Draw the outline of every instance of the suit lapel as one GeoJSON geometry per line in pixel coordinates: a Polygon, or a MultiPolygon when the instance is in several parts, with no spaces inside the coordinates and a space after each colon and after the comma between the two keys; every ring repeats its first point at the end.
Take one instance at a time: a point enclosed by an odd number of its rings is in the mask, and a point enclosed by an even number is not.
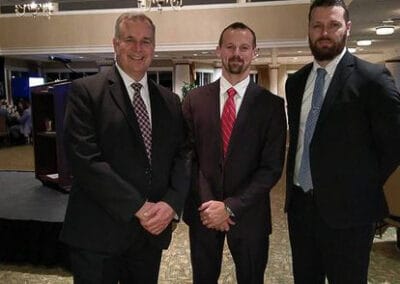
{"type": "Polygon", "coordinates": [[[143,154],[147,161],[147,157],[144,143],[139,125],[137,121],[136,115],[134,111],[134,108],[128,94],[123,81],[117,70],[115,66],[110,71],[108,75],[109,82],[110,86],[109,87],[110,93],[114,100],[118,108],[124,115],[126,119],[127,123],[131,128],[133,132],[138,145],[141,145],[143,154]]]}
{"type": "Polygon", "coordinates": [[[165,147],[168,147],[166,137],[169,137],[168,132],[169,134],[170,128],[171,116],[166,103],[162,95],[161,90],[157,86],[152,80],[148,79],[148,83],[150,99],[151,109],[152,131],[152,166],[157,161],[163,157],[162,152],[165,147]]]}
{"type": "Polygon", "coordinates": [[[202,102],[204,114],[204,118],[207,123],[210,123],[208,129],[210,129],[211,133],[208,133],[208,137],[214,141],[210,141],[210,145],[214,145],[218,148],[214,150],[216,150],[219,156],[218,158],[220,163],[222,162],[222,146],[221,129],[221,125],[220,116],[221,118],[220,109],[220,80],[218,80],[206,87],[204,94],[202,97],[202,102]]]}
{"type": "Polygon", "coordinates": [[[354,68],[354,59],[352,55],[347,51],[344,56],[341,60],[336,68],[335,72],[328,89],[321,109],[318,121],[316,126],[315,133],[326,118],[335,100],[340,92],[346,84],[347,80],[352,72],[354,68]]]}
{"type": "Polygon", "coordinates": [[[132,129],[136,132],[140,131],[140,129],[136,119],[136,115],[135,115],[133,106],[126,89],[122,79],[117,71],[116,67],[112,67],[114,68],[110,71],[108,76],[110,85],[110,93],[114,100],[117,106],[125,116],[128,123],[132,129]]]}

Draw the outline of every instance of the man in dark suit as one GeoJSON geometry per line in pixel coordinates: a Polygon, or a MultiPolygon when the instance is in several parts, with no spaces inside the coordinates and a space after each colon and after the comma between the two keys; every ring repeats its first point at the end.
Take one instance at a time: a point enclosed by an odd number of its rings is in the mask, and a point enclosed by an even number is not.
{"type": "Polygon", "coordinates": [[[171,222],[175,216],[180,214],[189,185],[188,151],[185,145],[184,125],[179,97],[148,79],[146,72],[154,56],[155,42],[155,28],[151,20],[143,14],[133,14],[127,13],[121,15],[116,22],[113,44],[116,56],[116,64],[108,71],[73,82],[66,113],[65,124],[65,138],[68,156],[73,175],[73,183],[61,237],[71,248],[71,258],[74,283],[131,283],[157,283],[162,249],[168,248],[171,238],[171,222]]]}
{"type": "Polygon", "coordinates": [[[324,283],[327,276],[329,283],[367,283],[369,256],[374,234],[374,223],[384,217],[388,212],[382,188],[385,181],[399,164],[400,158],[400,95],[390,74],[386,68],[366,62],[350,54],[345,47],[350,32],[351,24],[345,3],[341,0],[315,0],[309,9],[309,45],[315,60],[288,78],[286,85],[286,93],[288,108],[290,142],[287,165],[287,190],[286,209],[288,213],[289,232],[293,259],[293,270],[295,283],[324,283]]]}
{"type": "Polygon", "coordinates": [[[283,166],[286,131],[286,122],[283,100],[251,81],[249,76],[251,61],[256,55],[256,37],[253,31],[242,23],[233,23],[222,31],[216,53],[222,62],[222,76],[220,80],[190,92],[185,99],[183,105],[183,113],[190,129],[189,134],[194,154],[192,174],[192,187],[184,212],[184,219],[189,226],[191,257],[193,272],[193,280],[195,284],[216,284],[219,277],[225,236],[236,267],[237,282],[243,284],[262,283],[267,262],[271,224],[269,192],[280,178],[283,166]]]}

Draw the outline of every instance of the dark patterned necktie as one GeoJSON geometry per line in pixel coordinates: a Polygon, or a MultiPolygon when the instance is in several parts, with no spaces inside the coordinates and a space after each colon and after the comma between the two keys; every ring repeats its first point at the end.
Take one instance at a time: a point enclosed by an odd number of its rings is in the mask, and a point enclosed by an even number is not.
{"type": "Polygon", "coordinates": [[[303,150],[300,168],[299,173],[299,183],[303,190],[306,192],[313,188],[312,177],[310,166],[309,148],[313,135],[315,128],[324,99],[323,93],[326,70],[322,68],[318,68],[312,98],[311,108],[308,115],[305,128],[303,150]]]}
{"type": "Polygon", "coordinates": [[[150,123],[149,115],[144,102],[140,94],[140,91],[142,87],[141,83],[132,83],[131,86],[134,90],[133,103],[135,112],[142,136],[146,150],[146,153],[150,163],[151,163],[152,134],[151,127],[150,123]]]}
{"type": "Polygon", "coordinates": [[[236,111],[234,97],[236,94],[236,90],[232,87],[227,90],[228,97],[224,105],[222,114],[221,119],[221,131],[223,150],[224,157],[225,159],[226,155],[232,131],[236,117],[236,111]]]}

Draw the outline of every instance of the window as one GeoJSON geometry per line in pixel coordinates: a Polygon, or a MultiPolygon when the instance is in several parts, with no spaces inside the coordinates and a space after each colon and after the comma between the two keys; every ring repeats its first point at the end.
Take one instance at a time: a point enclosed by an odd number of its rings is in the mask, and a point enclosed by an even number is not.
{"type": "Polygon", "coordinates": [[[148,71],[148,77],[157,83],[171,90],[173,90],[173,88],[172,71],[148,71]]]}
{"type": "Polygon", "coordinates": [[[212,73],[210,72],[196,72],[196,77],[195,84],[198,86],[203,86],[207,84],[211,83],[212,75],[212,73]]]}
{"type": "Polygon", "coordinates": [[[257,84],[258,82],[258,73],[250,73],[250,81],[251,81],[257,84]]]}

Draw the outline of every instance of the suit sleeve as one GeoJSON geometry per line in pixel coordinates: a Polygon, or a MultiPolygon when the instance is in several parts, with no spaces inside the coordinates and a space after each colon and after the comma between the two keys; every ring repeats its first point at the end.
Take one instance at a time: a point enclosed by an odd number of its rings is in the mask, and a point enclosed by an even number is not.
{"type": "Polygon", "coordinates": [[[68,100],[66,111],[64,137],[71,170],[74,177],[74,182],[77,186],[77,190],[83,190],[88,197],[94,201],[118,221],[125,222],[129,222],[134,217],[134,212],[138,211],[145,201],[138,190],[116,173],[107,161],[103,158],[96,132],[96,119],[95,112],[100,110],[95,110],[93,99],[90,95],[88,90],[80,81],[73,81],[68,100]]]}
{"type": "Polygon", "coordinates": [[[375,143],[381,160],[381,169],[382,185],[399,165],[400,161],[400,95],[393,78],[385,67],[383,71],[377,78],[376,83],[376,90],[371,93],[371,98],[369,108],[371,115],[371,126],[375,143]]]}
{"type": "Polygon", "coordinates": [[[188,191],[190,183],[191,157],[192,153],[190,150],[187,134],[188,132],[183,119],[181,104],[178,96],[175,96],[175,110],[178,117],[176,138],[178,141],[178,146],[173,161],[170,177],[170,186],[166,194],[162,199],[172,207],[177,215],[180,216],[183,208],[188,191]]]}
{"type": "Polygon", "coordinates": [[[286,139],[286,119],[283,100],[279,100],[279,102],[273,110],[267,131],[266,129],[264,144],[262,150],[258,168],[253,174],[247,187],[240,195],[230,197],[224,200],[225,204],[231,209],[237,218],[241,218],[239,217],[254,204],[260,200],[260,197],[264,195],[266,191],[270,191],[272,188],[278,181],[282,173],[284,163],[286,139]]]}
{"type": "Polygon", "coordinates": [[[199,161],[198,154],[196,150],[195,131],[194,119],[192,109],[192,104],[191,95],[193,91],[191,91],[184,99],[182,108],[184,117],[188,131],[188,143],[191,150],[192,163],[191,164],[191,172],[192,178],[191,191],[188,197],[192,199],[191,201],[194,202],[195,206],[198,206],[202,203],[211,200],[215,200],[215,198],[210,185],[208,181],[205,177],[199,165],[199,161]]]}

